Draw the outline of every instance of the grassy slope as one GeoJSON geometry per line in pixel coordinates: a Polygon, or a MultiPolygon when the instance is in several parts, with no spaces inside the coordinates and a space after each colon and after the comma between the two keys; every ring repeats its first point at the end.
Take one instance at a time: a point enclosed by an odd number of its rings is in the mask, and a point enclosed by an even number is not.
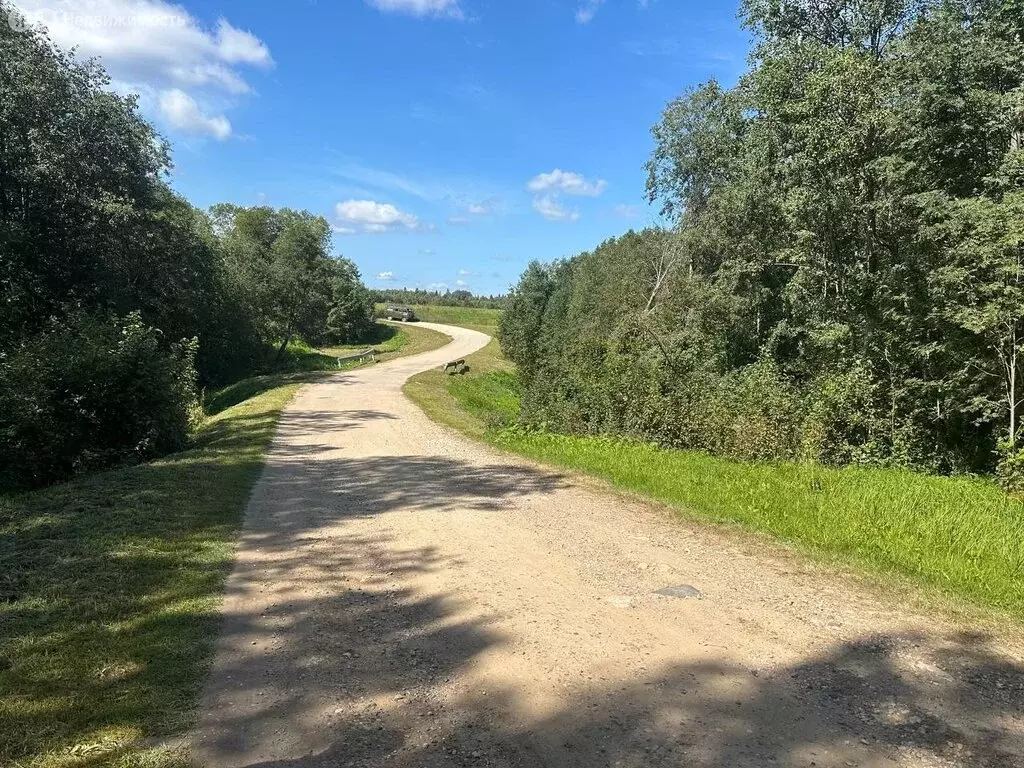
{"type": "Polygon", "coordinates": [[[513,422],[519,415],[519,403],[515,377],[511,364],[502,357],[496,341],[492,340],[486,348],[467,358],[469,373],[463,376],[449,376],[436,369],[419,374],[411,378],[404,387],[405,393],[433,419],[477,438],[484,439],[488,434],[488,427],[503,415],[507,424],[513,422]]]}
{"type": "Polygon", "coordinates": [[[446,344],[451,340],[448,336],[429,329],[410,325],[401,326],[388,322],[378,322],[376,335],[366,343],[314,349],[300,343],[291,343],[278,367],[282,371],[293,372],[334,371],[358,366],[359,362],[347,362],[339,366],[337,358],[372,349],[378,362],[436,349],[446,344]]]}
{"type": "MultiPolygon", "coordinates": [[[[303,372],[274,374],[245,380],[211,395],[207,402],[208,420],[198,432],[192,450],[145,465],[84,477],[67,484],[33,493],[0,498],[0,766],[172,766],[183,760],[178,754],[143,749],[137,741],[180,734],[188,728],[218,625],[217,607],[249,493],[259,473],[281,409],[300,385],[325,374],[303,372]]],[[[411,326],[381,343],[381,357],[413,354],[444,345],[447,336],[411,326]]],[[[289,363],[300,371],[337,362],[330,356],[295,348],[289,363]]]]}
{"type": "Polygon", "coordinates": [[[412,308],[418,319],[423,321],[469,328],[493,335],[497,326],[500,310],[493,309],[466,307],[449,307],[426,305],[417,305],[412,308]]]}
{"type": "Polygon", "coordinates": [[[471,371],[466,377],[446,377],[434,371],[412,378],[405,390],[434,419],[518,454],[606,479],[622,490],[637,492],[669,504],[688,518],[732,524],[770,534],[822,560],[855,567],[900,587],[910,582],[940,593],[956,602],[993,608],[1019,622],[1024,616],[1024,504],[1007,497],[992,483],[982,479],[930,477],[899,470],[837,469],[793,464],[751,465],[697,453],[665,450],[650,445],[590,437],[573,437],[492,428],[513,421],[518,413],[518,385],[510,366],[493,343],[469,359],[471,371]]]}
{"type": "MultiPolygon", "coordinates": [[[[262,465],[262,456],[272,436],[279,413],[300,383],[293,382],[265,391],[214,416],[198,432],[195,449],[145,465],[90,476],[53,488],[0,500],[0,568],[3,597],[0,606],[0,765],[65,766],[115,762],[111,754],[139,739],[178,733],[187,727],[217,627],[217,605],[248,495],[262,465]]],[[[139,755],[131,746],[122,757],[126,765],[139,755]]]]}

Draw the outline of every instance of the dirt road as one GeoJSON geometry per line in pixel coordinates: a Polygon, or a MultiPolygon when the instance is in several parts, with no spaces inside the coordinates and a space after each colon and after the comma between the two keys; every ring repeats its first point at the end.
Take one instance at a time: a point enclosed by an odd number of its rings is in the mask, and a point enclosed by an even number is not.
{"type": "Polygon", "coordinates": [[[193,745],[199,763],[211,766],[579,766],[1024,766],[1024,665],[995,639],[906,613],[900,606],[783,555],[764,552],[738,538],[671,521],[665,513],[604,491],[597,485],[503,456],[434,425],[400,393],[407,376],[480,348],[487,338],[472,331],[433,325],[456,339],[445,349],[337,376],[302,390],[287,411],[248,510],[245,532],[224,604],[224,624],[193,745]],[[653,593],[679,584],[695,587],[702,597],[679,598],[653,593]]]}

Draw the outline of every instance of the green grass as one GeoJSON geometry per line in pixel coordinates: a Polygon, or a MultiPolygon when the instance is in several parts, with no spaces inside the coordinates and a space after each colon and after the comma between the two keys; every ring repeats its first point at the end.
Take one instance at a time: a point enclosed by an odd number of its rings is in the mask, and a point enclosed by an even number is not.
{"type": "Polygon", "coordinates": [[[427,322],[459,326],[483,332],[493,336],[501,314],[501,310],[495,309],[467,307],[450,307],[427,305],[411,306],[418,319],[427,322]]]}
{"type": "Polygon", "coordinates": [[[501,426],[515,420],[519,410],[519,387],[510,366],[493,344],[468,359],[472,371],[464,377],[445,377],[436,372],[421,374],[406,384],[406,392],[435,420],[529,458],[604,479],[620,490],[637,493],[667,504],[689,519],[729,525],[767,534],[824,562],[853,568],[900,591],[910,584],[923,587],[919,597],[946,596],[941,602],[951,608],[979,606],[1010,616],[1016,624],[1024,617],[1024,506],[986,479],[935,477],[898,470],[855,468],[838,469],[798,464],[748,464],[697,453],[662,449],[651,445],[604,438],[564,436],[501,426]]]}
{"type": "Polygon", "coordinates": [[[436,369],[417,374],[408,380],[402,390],[434,420],[480,439],[486,438],[494,426],[509,424],[515,421],[519,413],[518,385],[511,364],[502,357],[496,340],[492,340],[484,349],[468,357],[469,373],[461,376],[449,376],[436,369]]]}
{"type": "Polygon", "coordinates": [[[180,765],[184,758],[174,752],[146,749],[143,741],[179,734],[188,729],[218,626],[218,603],[249,492],[259,473],[280,412],[303,378],[293,376],[291,381],[260,385],[252,396],[210,418],[198,432],[193,449],[146,465],[88,476],[58,487],[0,499],[0,765],[37,767],[111,765],[180,765]]]}

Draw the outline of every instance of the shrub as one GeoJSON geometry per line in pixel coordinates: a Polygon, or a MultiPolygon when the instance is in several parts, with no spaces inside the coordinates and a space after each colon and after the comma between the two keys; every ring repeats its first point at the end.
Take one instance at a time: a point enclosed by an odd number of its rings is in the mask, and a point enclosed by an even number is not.
{"type": "Polygon", "coordinates": [[[1000,460],[997,467],[997,475],[999,483],[1007,492],[1016,496],[1024,496],[1024,448],[1012,447],[1006,441],[999,444],[1000,460]]]}
{"type": "Polygon", "coordinates": [[[37,487],[64,480],[78,473],[153,458],[185,447],[197,409],[195,361],[195,341],[169,345],[158,330],[144,324],[136,312],[122,319],[79,315],[51,322],[47,329],[0,358],[0,489],[9,490],[37,487]]]}

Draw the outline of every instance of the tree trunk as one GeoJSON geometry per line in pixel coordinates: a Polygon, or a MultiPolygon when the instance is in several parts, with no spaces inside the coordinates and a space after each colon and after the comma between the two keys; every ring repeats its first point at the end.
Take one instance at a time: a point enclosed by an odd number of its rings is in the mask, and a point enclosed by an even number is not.
{"type": "Polygon", "coordinates": [[[1017,418],[1017,404],[1016,383],[1017,375],[1017,341],[1015,335],[1011,339],[1008,389],[1009,393],[1009,424],[1010,434],[1009,439],[1011,448],[1016,448],[1017,418]]]}
{"type": "Polygon", "coordinates": [[[289,343],[291,339],[291,334],[288,334],[285,339],[280,346],[278,350],[277,354],[275,358],[275,365],[279,364],[289,343]]]}

